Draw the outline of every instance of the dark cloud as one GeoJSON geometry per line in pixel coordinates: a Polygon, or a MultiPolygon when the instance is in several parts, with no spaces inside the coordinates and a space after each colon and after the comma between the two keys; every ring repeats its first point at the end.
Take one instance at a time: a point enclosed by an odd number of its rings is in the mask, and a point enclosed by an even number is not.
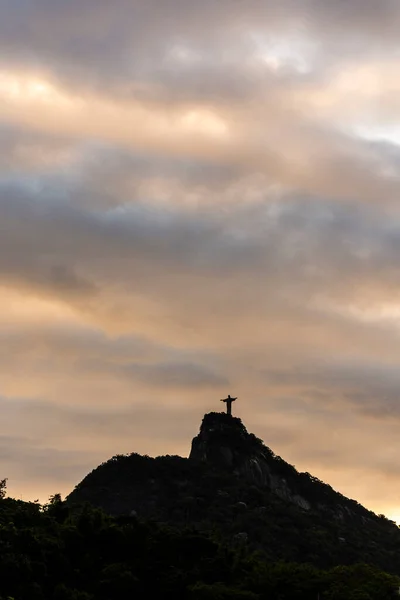
{"type": "Polygon", "coordinates": [[[195,364],[182,362],[180,363],[164,363],[153,365],[139,365],[131,364],[123,366],[122,372],[131,377],[136,378],[148,384],[165,387],[170,386],[177,388],[182,387],[210,388],[214,389],[218,387],[226,386],[229,382],[227,378],[217,374],[209,369],[195,364]]]}
{"type": "Polygon", "coordinates": [[[319,362],[315,360],[311,366],[304,365],[288,370],[266,371],[265,376],[269,382],[284,389],[286,387],[298,389],[301,397],[294,400],[294,407],[298,408],[302,398],[307,398],[318,405],[324,405],[328,410],[334,410],[341,406],[370,417],[382,419],[398,419],[400,415],[400,403],[399,399],[400,377],[397,364],[393,364],[364,361],[348,358],[341,360],[335,357],[327,361],[326,359],[319,362]],[[309,389],[312,384],[318,389],[309,389]]]}
{"type": "Polygon", "coordinates": [[[60,290],[61,295],[65,290],[80,293],[92,294],[95,290],[95,286],[83,278],[78,276],[75,272],[64,265],[55,264],[51,266],[49,272],[49,286],[56,290],[60,290]]]}
{"type": "Polygon", "coordinates": [[[89,407],[84,405],[56,404],[47,402],[39,399],[10,398],[1,398],[2,413],[9,424],[18,419],[22,413],[28,416],[31,422],[44,421],[44,427],[51,427],[57,435],[62,435],[66,421],[73,428],[76,434],[86,434],[94,437],[111,433],[113,437],[117,431],[121,437],[129,435],[136,435],[140,433],[141,422],[154,420],[155,433],[161,435],[161,429],[164,428],[164,433],[169,432],[178,435],[179,424],[175,418],[163,424],[168,413],[176,417],[179,413],[183,419],[191,412],[190,407],[176,407],[158,406],[156,412],[154,406],[145,399],[134,403],[125,408],[107,407],[100,408],[96,406],[89,407]]]}
{"type": "MultiPolygon", "coordinates": [[[[172,396],[176,393],[183,394],[215,393],[230,382],[224,371],[226,367],[217,355],[210,350],[193,349],[190,345],[180,348],[160,344],[138,336],[111,337],[93,329],[75,326],[51,327],[41,325],[20,331],[18,326],[6,331],[0,329],[1,351],[1,371],[4,375],[3,388],[22,394],[27,387],[39,397],[46,393],[46,384],[53,379],[66,381],[54,399],[56,403],[70,402],[79,406],[80,400],[75,398],[77,389],[80,398],[85,389],[100,385],[111,394],[119,394],[119,398],[113,400],[114,409],[119,410],[119,404],[129,402],[129,394],[147,394],[149,398],[172,396]],[[21,387],[9,376],[10,370],[20,373],[22,380],[21,387]],[[69,381],[76,381],[76,389],[70,386],[69,381]]],[[[96,404],[96,396],[85,399],[91,406],[96,404]]],[[[26,415],[34,404],[28,403],[25,410],[26,415]]],[[[102,397],[97,394],[97,402],[102,397]]]]}
{"type": "Polygon", "coordinates": [[[373,52],[380,54],[382,43],[396,45],[400,13],[397,2],[389,0],[379,3],[356,0],[349,2],[323,0],[286,0],[278,4],[272,1],[222,2],[183,3],[179,0],[164,2],[130,2],[119,0],[111,6],[105,2],[69,2],[67,7],[60,3],[41,0],[32,5],[25,2],[2,0],[0,10],[5,16],[0,27],[1,51],[3,64],[47,72],[67,83],[79,81],[83,87],[91,86],[104,91],[132,97],[156,98],[157,94],[189,100],[244,97],[252,87],[259,88],[263,77],[251,65],[261,43],[266,50],[283,53],[275,38],[285,35],[298,54],[312,49],[311,61],[318,70],[322,69],[321,61],[337,62],[347,56],[351,59],[373,52]],[[250,63],[250,68],[244,69],[241,64],[250,63]],[[153,88],[149,97],[149,87],[153,88]]]}
{"type": "MultiPolygon", "coordinates": [[[[202,295],[202,277],[221,278],[228,283],[231,277],[237,299],[248,296],[246,286],[251,282],[260,294],[260,276],[270,283],[263,293],[263,298],[273,294],[277,284],[283,289],[295,285],[309,295],[315,293],[349,298],[365,289],[368,303],[368,289],[372,300],[375,292],[390,291],[396,297],[400,272],[397,259],[400,240],[400,231],[395,221],[374,209],[322,199],[283,197],[278,201],[264,201],[216,210],[211,208],[186,209],[158,206],[143,202],[117,207],[112,210],[92,210],[79,207],[79,198],[72,203],[59,198],[56,185],[35,193],[25,187],[7,184],[0,191],[1,238],[0,243],[0,273],[4,282],[21,280],[46,289],[56,296],[83,294],[91,296],[110,286],[119,285],[168,298],[176,292],[184,297],[195,291],[202,295]],[[196,282],[195,287],[178,285],[178,276],[189,277],[196,282]],[[243,277],[243,289],[237,288],[237,277],[243,277]]],[[[216,289],[224,282],[214,278],[216,289]]]]}

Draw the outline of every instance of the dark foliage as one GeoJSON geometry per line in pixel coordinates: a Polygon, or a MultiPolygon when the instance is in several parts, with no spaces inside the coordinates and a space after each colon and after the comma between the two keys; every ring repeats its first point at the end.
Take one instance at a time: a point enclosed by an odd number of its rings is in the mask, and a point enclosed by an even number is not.
{"type": "Polygon", "coordinates": [[[384,600],[393,598],[400,580],[371,566],[361,565],[322,570],[312,566],[267,560],[263,553],[255,553],[243,545],[227,545],[214,536],[202,533],[191,527],[174,528],[129,516],[112,517],[89,505],[72,508],[56,494],[46,506],[5,498],[0,499],[0,600],[139,600],[147,598],[193,600],[308,600],[312,598],[324,600],[384,600]]]}

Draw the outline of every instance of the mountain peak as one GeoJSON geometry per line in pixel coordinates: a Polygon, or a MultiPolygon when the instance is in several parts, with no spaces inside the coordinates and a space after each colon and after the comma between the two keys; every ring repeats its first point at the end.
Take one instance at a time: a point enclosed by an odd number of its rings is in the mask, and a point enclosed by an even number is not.
{"type": "Polygon", "coordinates": [[[204,415],[199,432],[193,439],[189,458],[174,456],[162,456],[154,458],[137,454],[115,456],[92,471],[78,484],[68,498],[71,504],[89,502],[114,515],[138,515],[165,523],[193,526],[201,530],[217,530],[224,536],[246,535],[248,544],[285,560],[300,559],[323,565],[364,561],[400,572],[400,533],[395,524],[369,511],[353,500],[348,499],[309,473],[302,473],[278,456],[256,436],[248,432],[241,419],[224,412],[212,412],[204,415]]]}
{"type": "Polygon", "coordinates": [[[207,462],[219,467],[232,468],[238,467],[253,454],[260,450],[260,441],[252,434],[248,433],[240,418],[234,417],[226,413],[212,412],[204,415],[200,428],[200,432],[192,441],[192,445],[189,459],[198,462],[207,462]]]}

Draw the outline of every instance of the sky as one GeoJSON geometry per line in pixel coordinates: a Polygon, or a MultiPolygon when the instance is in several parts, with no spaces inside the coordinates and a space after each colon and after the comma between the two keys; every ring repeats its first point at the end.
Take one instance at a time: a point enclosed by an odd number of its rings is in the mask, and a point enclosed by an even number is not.
{"type": "Polygon", "coordinates": [[[249,430],[299,470],[309,472],[378,513],[400,520],[400,47],[400,3],[396,0],[184,0],[0,0],[0,478],[7,477],[9,495],[45,502],[52,493],[68,494],[90,470],[117,453],[188,454],[204,413],[225,408],[218,401],[229,393],[239,397],[233,408],[249,430]]]}

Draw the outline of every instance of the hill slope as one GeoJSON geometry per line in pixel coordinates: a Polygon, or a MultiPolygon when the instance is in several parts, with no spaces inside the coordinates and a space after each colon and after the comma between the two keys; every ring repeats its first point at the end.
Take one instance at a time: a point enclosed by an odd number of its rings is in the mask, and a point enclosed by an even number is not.
{"type": "Polygon", "coordinates": [[[68,503],[88,502],[114,515],[133,514],[170,524],[194,526],[200,530],[217,532],[220,536],[262,551],[270,558],[312,563],[321,567],[366,562],[395,573],[400,573],[400,531],[394,523],[369,511],[353,500],[348,499],[308,473],[301,473],[272,452],[263,442],[247,431],[241,420],[222,413],[210,413],[205,415],[198,435],[193,439],[190,457],[168,456],[153,458],[136,454],[117,456],[102,464],[84,478],[68,497],[68,503]]]}

